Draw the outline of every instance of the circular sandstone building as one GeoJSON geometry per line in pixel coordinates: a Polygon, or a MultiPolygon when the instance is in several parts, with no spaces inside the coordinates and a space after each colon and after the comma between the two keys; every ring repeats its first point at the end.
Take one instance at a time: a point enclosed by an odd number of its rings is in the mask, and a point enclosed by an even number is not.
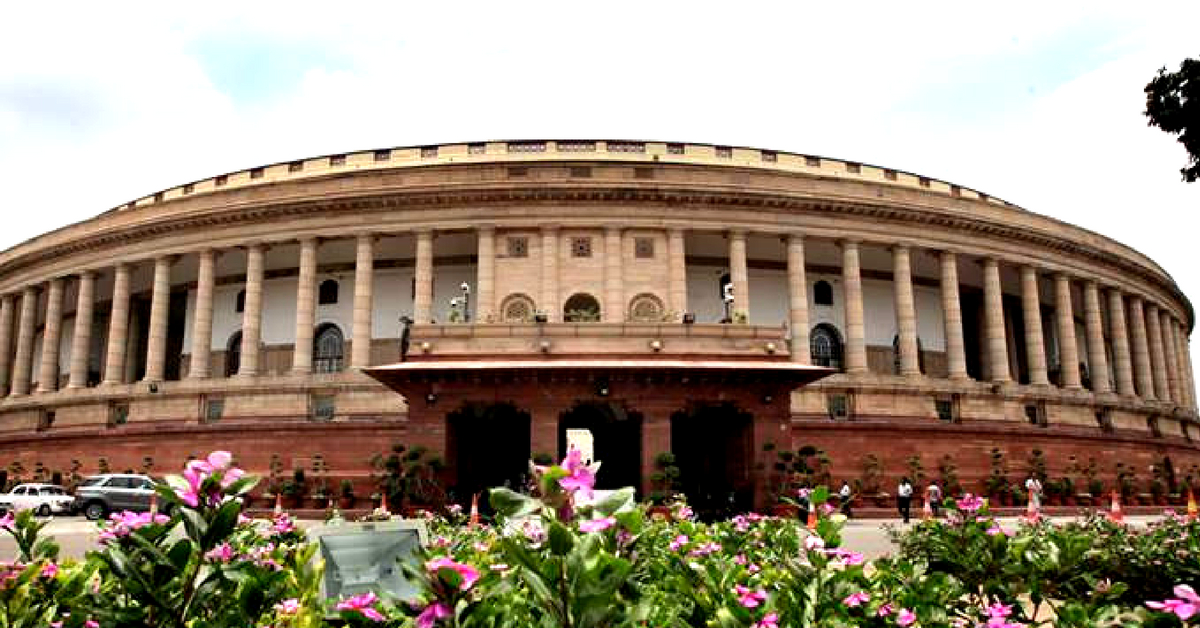
{"type": "Polygon", "coordinates": [[[1019,208],[981,192],[920,175],[838,159],[749,148],[661,142],[572,140],[462,143],[320,156],[224,174],[157,192],[0,252],[0,461],[9,479],[125,470],[174,471],[186,457],[226,448],[276,492],[301,469],[307,485],[291,493],[328,495],[348,479],[363,506],[394,450],[423,461],[438,484],[407,502],[465,501],[488,486],[524,483],[530,458],[555,459],[574,447],[601,463],[599,487],[637,486],[644,496],[678,490],[709,511],[762,507],[800,483],[849,481],[861,495],[892,491],[902,474],[990,493],[1012,492],[1032,469],[1058,493],[1170,493],[1199,470],[1195,393],[1188,340],[1195,312],[1169,275],[1146,255],[1096,233],[1019,208]]]}

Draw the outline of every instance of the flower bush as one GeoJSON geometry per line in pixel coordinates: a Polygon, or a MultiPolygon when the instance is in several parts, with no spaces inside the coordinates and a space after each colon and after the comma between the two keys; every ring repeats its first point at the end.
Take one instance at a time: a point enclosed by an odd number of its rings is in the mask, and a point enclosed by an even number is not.
{"type": "Polygon", "coordinates": [[[595,470],[573,452],[560,464],[537,467],[534,495],[493,488],[489,499],[498,516],[496,525],[470,525],[460,511],[428,516],[429,541],[416,562],[402,566],[419,593],[406,600],[371,591],[337,600],[321,600],[316,547],[287,515],[257,522],[243,516],[243,498],[258,480],[242,473],[229,453],[217,452],[191,463],[158,494],[165,513],[116,513],[100,526],[97,547],[80,560],[59,561],[57,544],[41,536],[42,526],[27,512],[0,518],[0,527],[17,541],[15,562],[0,564],[0,627],[102,628],[127,626],[301,628],[331,625],[437,628],[509,627],[590,628],[655,626],[737,628],[825,627],[902,628],[1165,626],[1199,625],[1200,599],[1193,588],[1200,579],[1200,523],[1172,515],[1142,530],[1096,518],[1060,526],[1039,519],[1005,527],[990,516],[983,500],[970,496],[950,503],[945,521],[924,521],[895,536],[899,554],[871,561],[840,545],[844,518],[823,507],[829,492],[820,486],[806,496],[819,516],[812,530],[798,521],[747,513],[714,523],[698,522],[684,503],[675,504],[670,517],[652,516],[634,501],[632,488],[602,495],[594,490],[595,470]]]}

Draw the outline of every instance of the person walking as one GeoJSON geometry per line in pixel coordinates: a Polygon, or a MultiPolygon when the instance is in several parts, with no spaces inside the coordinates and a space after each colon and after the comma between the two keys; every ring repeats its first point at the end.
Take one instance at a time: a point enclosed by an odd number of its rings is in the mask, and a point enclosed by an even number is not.
{"type": "Polygon", "coordinates": [[[851,509],[852,489],[847,481],[843,481],[838,493],[841,511],[847,518],[851,517],[851,509]]]}
{"type": "Polygon", "coordinates": [[[897,494],[897,506],[905,524],[908,524],[910,519],[910,510],[913,491],[912,485],[907,477],[903,477],[898,485],[897,494]]]}
{"type": "Polygon", "coordinates": [[[1042,485],[1036,476],[1031,473],[1025,482],[1025,488],[1035,513],[1040,514],[1041,508],[1041,496],[1043,489],[1042,485]]]}
{"type": "Polygon", "coordinates": [[[934,518],[940,517],[940,508],[943,497],[942,492],[935,479],[928,484],[926,491],[926,498],[930,506],[934,518]]]}

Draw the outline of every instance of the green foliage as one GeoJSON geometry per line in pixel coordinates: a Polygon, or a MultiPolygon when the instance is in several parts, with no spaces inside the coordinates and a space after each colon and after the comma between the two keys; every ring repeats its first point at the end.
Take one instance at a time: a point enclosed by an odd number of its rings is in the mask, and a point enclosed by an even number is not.
{"type": "Polygon", "coordinates": [[[1144,112],[1150,126],[1155,126],[1167,133],[1178,136],[1178,140],[1184,147],[1188,156],[1187,165],[1180,170],[1183,180],[1190,183],[1200,178],[1200,59],[1184,59],[1177,72],[1168,72],[1164,66],[1144,89],[1146,96],[1146,108],[1144,112]]]}
{"type": "Polygon", "coordinates": [[[444,501],[445,497],[440,475],[444,465],[440,457],[433,455],[423,446],[408,447],[401,443],[393,443],[390,453],[374,455],[370,461],[375,471],[374,475],[381,493],[386,495],[390,504],[397,508],[415,503],[437,505],[444,501]]]}

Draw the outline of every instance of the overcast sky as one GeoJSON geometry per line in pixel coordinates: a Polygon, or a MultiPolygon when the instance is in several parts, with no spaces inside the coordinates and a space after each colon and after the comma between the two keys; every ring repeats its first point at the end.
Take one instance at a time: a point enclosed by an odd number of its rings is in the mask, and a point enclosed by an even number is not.
{"type": "Polygon", "coordinates": [[[508,138],[631,138],[743,145],[862,161],[949,180],[1113,237],[1153,257],[1200,304],[1200,277],[1193,217],[1200,211],[1200,185],[1180,182],[1186,153],[1176,139],[1146,125],[1143,88],[1158,68],[1200,55],[1200,2],[923,2],[566,2],[493,2],[395,2],[377,5],[326,2],[162,3],[5,2],[0,25],[0,249],[166,187],[228,171],[306,156],[392,146],[508,138]]]}

